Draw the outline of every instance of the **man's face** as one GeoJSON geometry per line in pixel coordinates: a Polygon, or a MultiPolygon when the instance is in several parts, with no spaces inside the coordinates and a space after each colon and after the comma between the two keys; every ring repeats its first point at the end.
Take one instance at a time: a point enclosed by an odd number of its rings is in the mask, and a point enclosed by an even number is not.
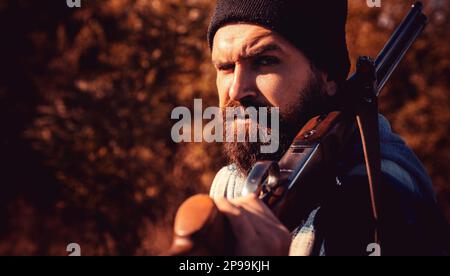
{"type": "Polygon", "coordinates": [[[225,108],[230,106],[279,107],[280,113],[280,149],[278,153],[270,155],[264,155],[259,152],[259,145],[254,143],[235,143],[225,144],[226,153],[231,161],[236,164],[242,173],[246,174],[254,163],[258,160],[263,159],[276,160],[285,151],[295,135],[308,120],[322,111],[327,96],[334,93],[331,85],[326,80],[326,75],[314,69],[307,58],[296,48],[282,37],[272,31],[256,25],[246,24],[230,24],[219,29],[214,38],[212,57],[213,63],[217,71],[217,85],[219,96],[220,107],[225,108]]]}

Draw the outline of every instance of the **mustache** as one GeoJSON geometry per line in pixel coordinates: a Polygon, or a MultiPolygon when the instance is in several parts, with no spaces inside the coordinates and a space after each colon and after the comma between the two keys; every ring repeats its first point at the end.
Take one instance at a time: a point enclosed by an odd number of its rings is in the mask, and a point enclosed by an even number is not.
{"type": "MultiPolygon", "coordinates": [[[[245,110],[251,107],[255,108],[258,114],[256,120],[252,120],[251,123],[255,123],[258,129],[261,127],[260,122],[261,124],[261,119],[259,111],[259,108],[266,108],[265,112],[266,118],[264,129],[270,132],[272,124],[273,124],[272,119],[273,105],[267,102],[267,103],[262,102],[258,101],[251,97],[247,97],[238,101],[234,100],[228,101],[225,106],[221,108],[223,117],[224,124],[226,124],[227,116],[229,111],[227,110],[228,108],[235,109],[239,108],[241,112],[245,114],[245,110]]],[[[284,114],[280,111],[278,120],[282,128],[285,124],[284,114]]],[[[247,123],[245,126],[246,130],[250,129],[247,123]]],[[[246,120],[250,117],[245,116],[246,120]]]]}
{"type": "MultiPolygon", "coordinates": [[[[229,101],[221,108],[224,120],[225,121],[227,117],[227,108],[231,108],[233,109],[237,108],[241,108],[244,112],[246,108],[252,107],[256,109],[258,113],[258,117],[256,121],[259,128],[260,119],[259,112],[259,108],[267,108],[265,112],[267,112],[267,126],[268,130],[272,124],[272,117],[271,115],[273,110],[272,110],[275,106],[268,102],[264,102],[258,101],[251,97],[247,97],[238,101],[234,100],[229,101]]],[[[279,122],[282,128],[286,124],[286,120],[285,115],[280,109],[279,112],[279,122]]]]}
{"type": "Polygon", "coordinates": [[[266,107],[270,109],[272,107],[274,107],[269,103],[265,103],[257,101],[249,97],[245,98],[244,98],[238,101],[236,100],[231,100],[227,102],[223,108],[223,109],[228,108],[244,108],[253,107],[257,109],[258,109],[261,107],[266,107]]]}

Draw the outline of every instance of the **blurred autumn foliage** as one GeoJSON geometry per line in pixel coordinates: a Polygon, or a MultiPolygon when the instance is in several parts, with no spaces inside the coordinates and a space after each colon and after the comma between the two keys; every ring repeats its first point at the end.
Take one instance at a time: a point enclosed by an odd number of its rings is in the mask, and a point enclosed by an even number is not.
{"type": "MultiPolygon", "coordinates": [[[[225,164],[218,144],[174,144],[170,137],[172,109],[177,106],[191,106],[194,98],[203,98],[204,104],[217,105],[214,83],[214,73],[205,39],[208,22],[214,0],[82,0],[82,9],[69,9],[64,1],[0,0],[0,121],[2,132],[0,139],[0,255],[66,255],[67,243],[80,243],[83,255],[150,255],[159,253],[168,246],[171,225],[176,207],[189,195],[207,191],[216,171],[225,164]]],[[[423,161],[433,179],[441,203],[450,219],[450,142],[447,136],[450,131],[450,98],[448,94],[450,67],[449,23],[450,5],[446,0],[426,0],[425,4],[430,24],[391,80],[382,97],[381,103],[383,112],[391,121],[395,131],[401,134],[423,161]]],[[[408,9],[412,1],[384,0],[381,8],[369,9],[364,1],[351,0],[348,28],[348,44],[354,61],[357,55],[376,55],[408,9]]]]}

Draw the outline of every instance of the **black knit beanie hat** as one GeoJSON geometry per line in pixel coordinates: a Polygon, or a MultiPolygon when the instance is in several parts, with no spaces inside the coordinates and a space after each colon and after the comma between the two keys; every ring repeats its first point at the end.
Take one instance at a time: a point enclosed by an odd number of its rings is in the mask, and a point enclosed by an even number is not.
{"type": "Polygon", "coordinates": [[[345,27],[347,16],[347,0],[218,0],[208,31],[208,43],[212,50],[215,33],[225,25],[231,23],[247,23],[259,25],[276,32],[284,37],[305,54],[316,67],[328,73],[330,78],[339,82],[345,80],[349,73],[350,65],[347,48],[345,27]]]}

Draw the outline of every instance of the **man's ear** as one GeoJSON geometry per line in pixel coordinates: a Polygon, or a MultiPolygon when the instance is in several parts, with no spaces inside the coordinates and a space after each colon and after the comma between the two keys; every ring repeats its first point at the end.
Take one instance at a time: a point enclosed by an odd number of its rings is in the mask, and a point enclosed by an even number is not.
{"type": "Polygon", "coordinates": [[[325,85],[325,89],[328,95],[330,96],[334,96],[337,92],[338,87],[336,81],[332,80],[330,80],[327,73],[325,72],[321,72],[320,75],[322,78],[323,82],[325,85]]]}

